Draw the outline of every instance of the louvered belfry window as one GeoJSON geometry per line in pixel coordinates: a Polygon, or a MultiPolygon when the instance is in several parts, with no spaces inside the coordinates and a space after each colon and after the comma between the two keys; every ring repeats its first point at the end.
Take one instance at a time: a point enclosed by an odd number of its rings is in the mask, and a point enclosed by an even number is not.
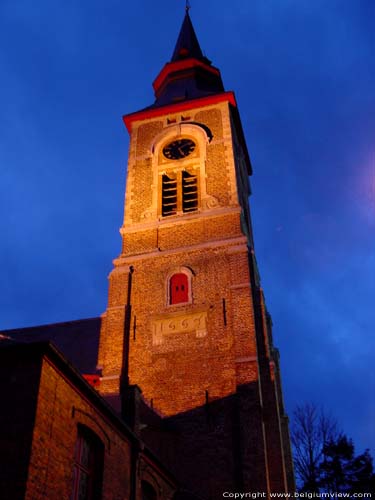
{"type": "Polygon", "coordinates": [[[189,212],[196,211],[198,207],[198,190],[197,177],[196,175],[192,175],[186,171],[182,171],[182,196],[183,212],[189,212]]]}
{"type": "Polygon", "coordinates": [[[198,210],[198,180],[197,176],[187,171],[181,171],[176,173],[164,174],[162,176],[162,217],[178,214],[176,213],[190,213],[198,210]]]}
{"type": "Polygon", "coordinates": [[[162,216],[175,215],[177,212],[177,181],[176,176],[170,175],[172,176],[164,175],[162,177],[162,216]]]}

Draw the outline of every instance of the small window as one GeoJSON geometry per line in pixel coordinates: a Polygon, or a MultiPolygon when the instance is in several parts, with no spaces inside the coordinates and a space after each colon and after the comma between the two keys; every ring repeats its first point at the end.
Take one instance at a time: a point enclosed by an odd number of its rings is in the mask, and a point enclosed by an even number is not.
{"type": "Polygon", "coordinates": [[[102,497],[102,484],[104,453],[104,445],[95,433],[84,426],[78,425],[78,433],[75,450],[73,477],[73,490],[71,500],[100,500],[102,497]]]}
{"type": "Polygon", "coordinates": [[[189,279],[186,273],[175,273],[170,279],[170,303],[171,305],[180,303],[184,303],[189,302],[189,279]]]}

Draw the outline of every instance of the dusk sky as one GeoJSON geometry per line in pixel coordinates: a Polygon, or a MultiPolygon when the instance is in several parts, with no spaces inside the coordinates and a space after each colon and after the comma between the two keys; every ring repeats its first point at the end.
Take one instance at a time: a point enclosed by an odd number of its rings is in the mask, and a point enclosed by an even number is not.
{"type": "MultiPolygon", "coordinates": [[[[257,259],[269,311],[273,319],[275,344],[279,347],[287,412],[291,415],[296,405],[306,402],[321,404],[338,420],[342,429],[353,439],[358,453],[368,446],[375,455],[375,277],[375,0],[191,0],[191,17],[204,54],[220,69],[226,90],[235,91],[253,166],[251,207],[257,259]]],[[[124,1],[0,0],[0,260],[0,330],[98,316],[106,309],[107,277],[122,246],[118,230],[122,222],[128,138],[121,116],[153,103],[152,82],[171,56],[184,15],[185,0],[152,0],[124,1]]]]}

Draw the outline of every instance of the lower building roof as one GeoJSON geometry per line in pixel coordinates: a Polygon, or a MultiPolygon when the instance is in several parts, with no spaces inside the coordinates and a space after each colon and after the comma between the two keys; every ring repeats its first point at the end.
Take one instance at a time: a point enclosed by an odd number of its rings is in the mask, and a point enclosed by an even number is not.
{"type": "Polygon", "coordinates": [[[18,342],[31,342],[48,341],[53,342],[64,355],[68,361],[78,369],[82,374],[91,374],[96,373],[97,358],[98,354],[101,317],[92,318],[37,326],[16,329],[6,330],[0,332],[2,336],[9,337],[18,342]]]}

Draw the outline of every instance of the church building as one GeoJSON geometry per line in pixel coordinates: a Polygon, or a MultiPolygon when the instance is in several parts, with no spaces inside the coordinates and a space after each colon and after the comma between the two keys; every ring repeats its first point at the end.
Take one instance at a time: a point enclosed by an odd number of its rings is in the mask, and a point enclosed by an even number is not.
{"type": "MultiPolygon", "coordinates": [[[[13,459],[22,465],[24,498],[119,499],[218,499],[231,492],[269,493],[295,491],[287,416],[284,409],[277,349],[273,346],[271,318],[266,308],[255,256],[249,204],[251,165],[234,92],[224,90],[220,72],[201,51],[187,8],[171,60],[161,70],[153,83],[155,103],[122,117],[130,138],[121,251],[110,274],[107,309],[99,318],[4,331],[0,345],[0,359],[21,359],[25,362],[10,363],[1,380],[12,402],[4,420],[11,429],[14,420],[18,427],[10,431],[13,440],[20,432],[28,455],[13,459]],[[28,376],[25,367],[29,365],[32,396],[28,395],[27,426],[17,408],[28,376]],[[84,464],[77,448],[90,445],[93,450],[89,465],[84,464]],[[61,463],[49,474],[53,458],[44,449],[50,446],[55,449],[61,463]],[[44,496],[37,483],[38,471],[45,478],[44,493],[55,482],[51,495],[44,496]],[[57,424],[49,420],[51,397],[55,405],[57,424]],[[63,484],[65,495],[60,497],[55,484],[63,484]],[[19,397],[15,397],[9,384],[15,384],[19,397]],[[41,430],[45,420],[47,432],[41,430]]],[[[12,456],[12,441],[6,451],[12,456]]]]}

